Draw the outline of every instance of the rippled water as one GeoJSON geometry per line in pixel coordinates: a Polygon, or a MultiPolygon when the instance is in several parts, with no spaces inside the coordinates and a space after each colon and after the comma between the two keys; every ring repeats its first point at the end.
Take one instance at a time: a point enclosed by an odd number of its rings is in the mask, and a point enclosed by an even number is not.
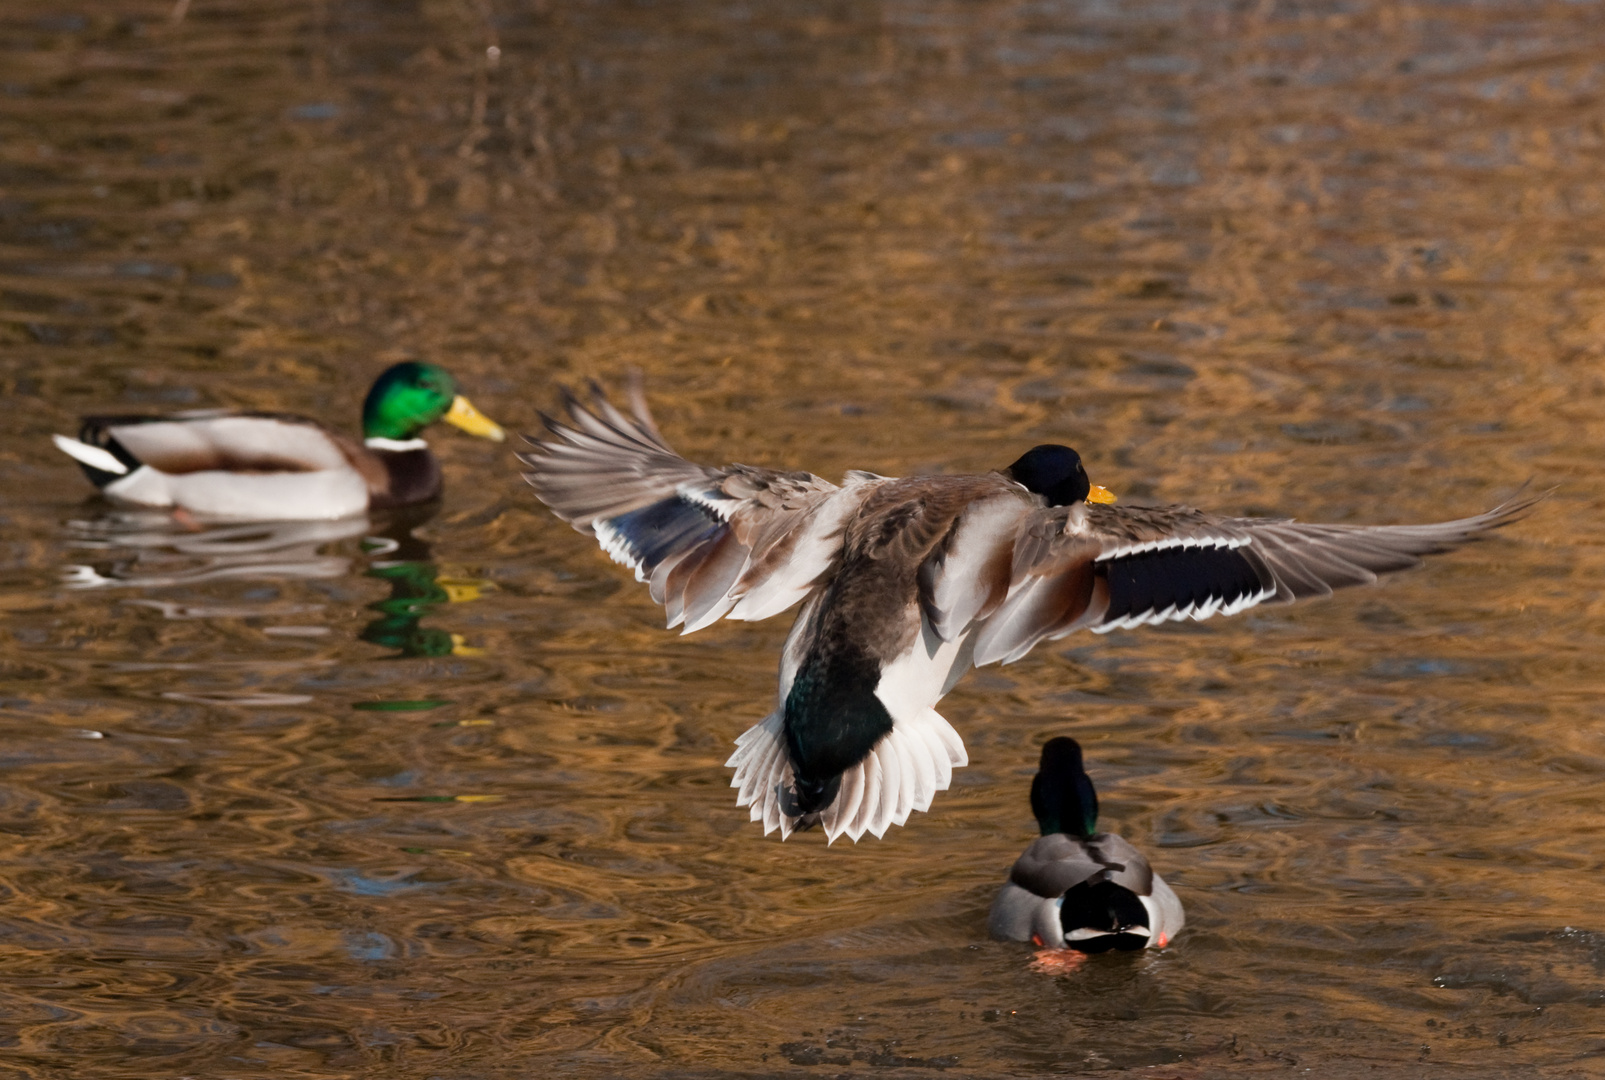
{"type": "Polygon", "coordinates": [[[1144,1076],[1327,1075],[1598,1075],[1605,1066],[1605,745],[1600,462],[1605,449],[1604,19],[1598,3],[663,3],[11,0],[0,14],[0,501],[0,1068],[16,1076],[1007,1075],[1141,1069],[1144,1076]],[[556,401],[554,382],[644,368],[663,430],[689,457],[844,471],[985,470],[1040,440],[1068,441],[1122,494],[1315,519],[1392,523],[1486,509],[1529,477],[1560,490],[1529,522],[1376,589],[1227,620],[1075,638],[972,676],[944,703],[973,760],[933,809],[879,843],[767,842],[736,808],[722,765],[734,736],[769,709],[784,620],[671,636],[641,589],[524,492],[507,448],[439,434],[449,493],[433,518],[200,529],[99,504],[46,438],[83,412],[225,405],[296,410],[348,425],[375,370],[404,355],[444,360],[487,413],[526,430],[556,401]],[[1146,848],[1188,907],[1189,929],[1163,954],[1104,958],[1056,979],[983,934],[990,894],[1032,831],[1025,794],[1039,743],[1063,731],[1086,743],[1109,823],[1146,848]]]}

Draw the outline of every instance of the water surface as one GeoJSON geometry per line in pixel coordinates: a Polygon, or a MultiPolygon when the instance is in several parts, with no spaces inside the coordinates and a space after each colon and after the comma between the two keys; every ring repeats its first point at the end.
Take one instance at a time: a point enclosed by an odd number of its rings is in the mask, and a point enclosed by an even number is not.
{"type": "Polygon", "coordinates": [[[612,3],[13,0],[0,15],[0,378],[11,415],[0,442],[0,1067],[34,1077],[988,1076],[1069,1073],[1571,1076],[1605,1069],[1605,923],[1598,896],[1605,831],[1600,464],[1605,451],[1604,21],[1598,3],[612,3]],[[226,406],[294,410],[347,426],[373,373],[403,356],[444,361],[485,411],[517,430],[556,405],[555,382],[644,370],[663,431],[694,460],[887,473],[995,468],[1041,440],[1076,444],[1098,480],[1127,496],[1318,520],[1399,522],[1460,516],[1489,507],[1530,477],[1560,490],[1530,521],[1375,589],[1226,620],[1065,639],[1012,666],[975,672],[944,704],[973,762],[927,814],[880,842],[764,841],[725,785],[731,740],[769,710],[784,619],[669,635],[642,589],[525,493],[507,448],[439,433],[449,490],[437,513],[326,525],[201,527],[99,504],[46,438],[85,412],[226,406]],[[990,895],[1033,830],[1025,797],[1039,744],[1059,732],[1085,743],[1109,825],[1145,847],[1187,906],[1190,926],[1172,948],[1048,978],[983,933],[990,895]]]}

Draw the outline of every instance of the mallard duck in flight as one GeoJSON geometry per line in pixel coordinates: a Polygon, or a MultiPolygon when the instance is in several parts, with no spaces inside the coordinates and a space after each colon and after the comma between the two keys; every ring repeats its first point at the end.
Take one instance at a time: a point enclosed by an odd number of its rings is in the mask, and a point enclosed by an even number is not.
{"type": "Polygon", "coordinates": [[[377,509],[427,502],[441,494],[441,468],[419,433],[440,419],[480,437],[501,441],[505,433],[457,392],[451,375],[437,365],[403,361],[388,368],[376,380],[362,405],[363,441],[331,430],[309,419],[284,414],[205,411],[165,416],[104,416],[84,418],[77,440],[54,434],[55,445],[78,462],[92,483],[107,496],[138,505],[179,508],[210,518],[262,520],[338,519],[377,509]]]}
{"type": "Polygon", "coordinates": [[[1057,737],[1045,743],[1029,795],[1041,833],[1014,864],[991,909],[987,928],[997,940],[1029,941],[1044,949],[1093,953],[1167,946],[1186,922],[1180,900],[1135,847],[1118,835],[1097,832],[1098,804],[1095,789],[1083,766],[1081,746],[1070,737],[1057,737]]]}
{"type": "Polygon", "coordinates": [[[1038,445],[998,473],[892,478],[851,470],[839,486],[807,472],[697,465],[677,455],[660,435],[636,385],[627,416],[594,387],[590,409],[568,394],[568,423],[545,419],[553,438],[531,441],[525,477],[545,504],[646,582],[673,626],[688,634],[723,618],[757,621],[803,603],[782,652],[777,709],[737,739],[732,786],[766,833],[822,824],[828,838],[881,835],[949,786],[952,769],[968,763],[963,741],[934,707],[970,666],[1018,660],[1037,643],[1071,634],[1238,612],[1261,603],[1283,603],[1374,580],[1520,517],[1538,497],[1515,498],[1480,516],[1428,525],[1358,526],[1216,516],[1183,506],[1123,507],[1090,481],[1074,449],[1038,445]]]}

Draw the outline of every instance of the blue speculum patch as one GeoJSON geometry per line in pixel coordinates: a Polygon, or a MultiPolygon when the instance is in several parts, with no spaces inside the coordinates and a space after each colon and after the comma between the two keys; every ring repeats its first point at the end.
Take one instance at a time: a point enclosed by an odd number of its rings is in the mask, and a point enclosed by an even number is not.
{"type": "Polygon", "coordinates": [[[672,553],[688,549],[715,537],[726,525],[708,509],[698,504],[677,497],[666,500],[608,519],[607,523],[645,568],[651,569],[672,553]]]}

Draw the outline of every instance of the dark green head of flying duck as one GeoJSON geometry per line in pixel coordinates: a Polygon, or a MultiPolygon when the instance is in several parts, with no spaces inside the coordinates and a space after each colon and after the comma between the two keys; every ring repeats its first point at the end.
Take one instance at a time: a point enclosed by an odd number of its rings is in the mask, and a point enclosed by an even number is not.
{"type": "Polygon", "coordinates": [[[1097,829],[1098,804],[1095,789],[1083,766],[1081,748],[1075,740],[1068,737],[1057,737],[1044,744],[1039,767],[1031,788],[1031,806],[1043,836],[1062,833],[1081,838],[1091,837],[1097,829]]]}
{"type": "Polygon", "coordinates": [[[1004,470],[1005,475],[1034,493],[1044,496],[1051,506],[1063,506],[1084,502],[1113,503],[1116,497],[1103,487],[1091,484],[1079,454],[1071,448],[1055,444],[1042,444],[1033,448],[1004,470]]]}
{"type": "Polygon", "coordinates": [[[478,412],[457,390],[452,376],[438,365],[415,362],[402,362],[389,367],[376,380],[364,401],[362,418],[364,437],[403,441],[417,437],[424,429],[442,419],[474,435],[500,441],[505,437],[501,428],[478,412]]]}

